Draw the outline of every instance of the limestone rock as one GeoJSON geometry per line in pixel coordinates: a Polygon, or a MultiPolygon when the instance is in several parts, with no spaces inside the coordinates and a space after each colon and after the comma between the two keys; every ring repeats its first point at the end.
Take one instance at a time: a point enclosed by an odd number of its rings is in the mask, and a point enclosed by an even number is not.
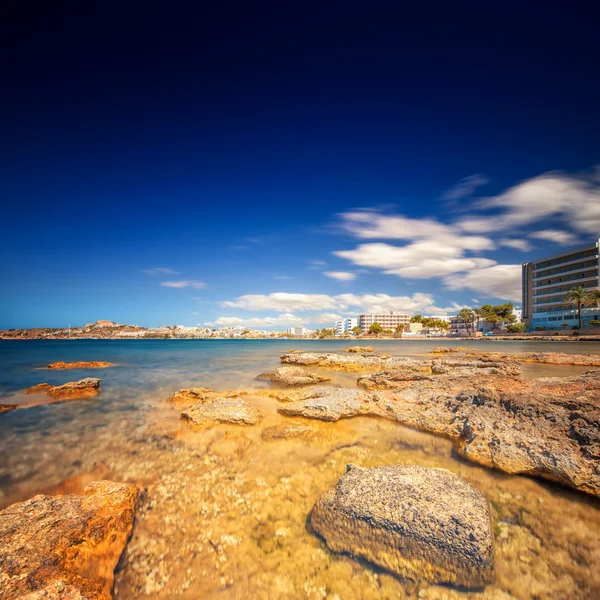
{"type": "Polygon", "coordinates": [[[0,587],[2,598],[8,600],[20,598],[31,600],[110,599],[113,582],[113,572],[131,533],[138,490],[136,486],[100,480],[87,486],[82,495],[49,496],[38,495],[25,502],[13,504],[0,512],[0,587]]]}
{"type": "Polygon", "coordinates": [[[320,497],[311,513],[311,525],[322,536],[331,550],[364,558],[405,578],[470,587],[480,587],[490,582],[493,576],[494,547],[488,502],[480,493],[467,483],[447,470],[401,465],[366,468],[349,465],[346,473],[333,488],[320,497]]]}
{"type": "Polygon", "coordinates": [[[600,367],[600,355],[596,354],[574,354],[547,352],[543,353],[529,352],[504,353],[500,352],[477,352],[473,351],[466,354],[469,356],[476,356],[495,361],[515,361],[527,363],[538,363],[560,365],[570,365],[579,366],[600,367]]]}
{"type": "Polygon", "coordinates": [[[495,375],[518,376],[521,374],[521,367],[517,361],[511,360],[494,361],[487,359],[438,358],[432,361],[431,368],[433,374],[445,374],[460,377],[475,377],[483,375],[495,375]]]}
{"type": "Polygon", "coordinates": [[[454,353],[468,350],[468,348],[466,347],[436,347],[430,352],[433,354],[437,354],[454,353]]]}
{"type": "Polygon", "coordinates": [[[330,378],[306,371],[300,367],[281,367],[271,372],[266,372],[259,375],[256,379],[268,381],[273,385],[290,386],[290,387],[312,385],[330,380],[330,378]]]}
{"type": "Polygon", "coordinates": [[[107,368],[116,366],[115,364],[108,362],[97,361],[65,363],[63,360],[59,362],[51,363],[45,368],[52,369],[72,369],[95,368],[107,368]]]}
{"type": "Polygon", "coordinates": [[[353,347],[348,347],[344,349],[343,348],[343,352],[352,353],[375,353],[376,351],[374,347],[372,346],[351,346],[353,347]]]}
{"type": "Polygon", "coordinates": [[[259,410],[253,407],[245,400],[241,398],[219,398],[206,402],[199,402],[195,404],[181,413],[181,418],[191,423],[195,428],[204,429],[212,427],[220,423],[247,425],[256,425],[261,421],[262,415],[259,410]]]}
{"type": "Polygon", "coordinates": [[[66,400],[71,399],[92,397],[98,394],[101,380],[97,378],[87,378],[74,382],[69,382],[59,386],[53,386],[47,383],[43,383],[24,390],[24,394],[36,394],[40,393],[45,394],[54,400],[66,400]]]}
{"type": "Polygon", "coordinates": [[[323,387],[316,388],[302,399],[286,404],[278,409],[279,413],[289,416],[299,416],[333,422],[343,418],[347,418],[360,415],[376,414],[377,410],[371,403],[371,397],[366,393],[354,388],[334,388],[323,387]]]}
{"type": "Polygon", "coordinates": [[[0,404],[0,414],[6,412],[8,412],[14,410],[18,408],[18,405],[10,404],[0,404]]]}
{"type": "Polygon", "coordinates": [[[512,474],[524,474],[542,477],[600,497],[600,371],[594,371],[570,378],[552,378],[536,380],[516,391],[503,391],[502,378],[495,387],[485,386],[475,389],[468,385],[454,389],[432,388],[429,382],[415,385],[408,389],[394,392],[380,392],[379,406],[388,417],[402,423],[458,440],[460,453],[471,461],[512,474]]]}
{"type": "Polygon", "coordinates": [[[282,363],[335,369],[345,371],[367,371],[382,368],[388,369],[397,368],[411,369],[417,371],[426,372],[430,371],[428,364],[408,357],[392,357],[385,354],[372,353],[360,354],[345,354],[305,352],[283,354],[280,358],[282,363]]]}

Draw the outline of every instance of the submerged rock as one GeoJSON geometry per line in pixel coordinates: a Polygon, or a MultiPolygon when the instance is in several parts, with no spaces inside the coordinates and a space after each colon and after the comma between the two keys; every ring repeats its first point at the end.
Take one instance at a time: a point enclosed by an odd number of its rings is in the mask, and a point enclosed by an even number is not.
{"type": "Polygon", "coordinates": [[[69,382],[59,386],[53,386],[47,383],[43,383],[24,390],[24,394],[36,394],[40,393],[48,396],[55,400],[63,400],[92,397],[98,394],[101,380],[97,378],[86,378],[75,382],[69,382]]]}
{"type": "Polygon", "coordinates": [[[321,436],[319,432],[301,423],[295,422],[288,422],[266,428],[262,433],[261,436],[264,441],[270,441],[290,439],[299,439],[309,441],[319,439],[321,436]]]}
{"type": "Polygon", "coordinates": [[[195,404],[181,413],[181,419],[188,421],[196,428],[201,429],[209,428],[221,423],[245,425],[257,425],[262,420],[262,415],[260,411],[252,406],[245,400],[241,398],[219,398],[206,402],[200,402],[195,404]]]}
{"type": "Polygon", "coordinates": [[[430,372],[429,364],[407,357],[392,357],[386,354],[370,353],[351,355],[347,354],[306,352],[283,354],[280,358],[282,363],[298,365],[328,368],[346,371],[356,371],[371,370],[381,368],[399,368],[410,369],[420,372],[430,372]]]}
{"type": "Polygon", "coordinates": [[[38,495],[25,502],[13,504],[0,512],[0,588],[3,598],[10,599],[25,598],[33,600],[110,599],[114,578],[113,572],[131,533],[138,490],[136,486],[106,481],[100,481],[88,485],[81,495],[52,496],[38,495]]]}
{"type": "Polygon", "coordinates": [[[351,346],[353,347],[348,347],[343,349],[343,352],[352,353],[375,353],[376,349],[372,346],[351,346]]]}
{"type": "Polygon", "coordinates": [[[333,488],[320,497],[311,513],[311,525],[322,536],[331,550],[364,558],[404,578],[469,587],[480,587],[490,582],[493,576],[494,547],[488,503],[480,493],[467,483],[447,470],[401,465],[367,468],[349,465],[346,473],[333,488]]]}
{"type": "Polygon", "coordinates": [[[371,402],[371,397],[366,393],[354,388],[343,388],[322,387],[311,390],[308,394],[299,397],[297,401],[291,402],[279,408],[277,412],[289,416],[299,416],[333,422],[343,418],[347,418],[360,415],[372,414],[376,411],[371,402]]]}
{"type": "Polygon", "coordinates": [[[260,380],[269,381],[272,385],[291,386],[289,387],[312,385],[330,380],[330,378],[306,371],[300,367],[281,367],[271,372],[265,372],[256,377],[260,380]]]}
{"type": "Polygon", "coordinates": [[[247,394],[247,392],[230,391],[228,392],[218,392],[205,388],[191,388],[187,389],[182,389],[176,392],[173,396],[169,397],[167,401],[173,404],[180,406],[185,405],[190,406],[196,403],[203,403],[215,400],[219,398],[226,398],[239,397],[247,394]]]}
{"type": "Polygon", "coordinates": [[[468,348],[466,347],[436,347],[430,352],[433,354],[454,353],[468,350],[468,348]]]}
{"type": "Polygon", "coordinates": [[[418,384],[402,391],[380,393],[380,403],[387,416],[404,424],[457,439],[459,444],[459,453],[474,462],[512,474],[524,474],[542,477],[600,497],[600,370],[569,378],[551,378],[536,380],[516,391],[503,390],[504,379],[500,379],[495,387],[484,386],[474,390],[469,385],[450,391],[431,387],[430,383],[418,384]]]}
{"type": "Polygon", "coordinates": [[[58,362],[52,363],[45,368],[52,369],[71,369],[94,368],[107,368],[116,366],[115,364],[108,362],[96,361],[82,362],[78,362],[66,363],[62,361],[58,362]]]}

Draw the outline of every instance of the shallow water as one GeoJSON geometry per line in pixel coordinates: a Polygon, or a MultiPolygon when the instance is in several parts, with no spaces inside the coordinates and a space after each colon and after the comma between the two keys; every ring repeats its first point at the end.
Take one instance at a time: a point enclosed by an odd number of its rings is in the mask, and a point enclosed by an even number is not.
{"type": "MultiPolygon", "coordinates": [[[[102,378],[102,390],[98,398],[39,406],[0,415],[0,506],[30,497],[74,477],[69,492],[98,477],[135,483],[144,488],[133,534],[117,571],[115,598],[468,598],[600,598],[600,501],[549,483],[523,477],[513,477],[467,463],[455,454],[451,441],[375,418],[356,418],[332,424],[298,419],[315,431],[315,440],[263,441],[260,433],[269,426],[290,420],[277,414],[277,401],[257,395],[248,399],[266,415],[259,427],[219,426],[204,432],[192,432],[165,401],[177,389],[196,386],[218,389],[266,389],[254,376],[279,365],[278,356],[290,348],[337,351],[349,344],[335,341],[201,341],[191,340],[115,341],[0,341],[0,402],[13,402],[21,389],[44,381],[57,384],[91,375],[102,378]],[[439,587],[402,581],[368,564],[331,552],[310,530],[307,518],[318,496],[336,482],[349,463],[370,466],[389,464],[417,464],[450,469],[479,489],[492,502],[496,540],[496,580],[479,596],[439,587]],[[38,368],[58,360],[105,360],[118,363],[117,368],[79,371],[45,371],[38,368]]],[[[600,354],[600,344],[583,343],[474,341],[468,347],[502,351],[552,351],[600,354]]],[[[403,341],[374,343],[379,351],[424,357],[436,345],[465,345],[465,341],[403,341]]],[[[524,377],[575,374],[585,368],[524,365],[524,377]]],[[[358,375],[327,371],[336,384],[353,385],[358,375]]]]}

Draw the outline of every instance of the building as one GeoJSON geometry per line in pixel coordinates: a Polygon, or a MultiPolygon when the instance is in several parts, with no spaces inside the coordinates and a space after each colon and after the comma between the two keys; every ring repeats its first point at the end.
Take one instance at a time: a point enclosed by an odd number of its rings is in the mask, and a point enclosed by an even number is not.
{"type": "Polygon", "coordinates": [[[303,327],[291,327],[286,330],[287,335],[298,336],[303,336],[308,334],[309,332],[307,328],[303,327]]]}
{"type": "Polygon", "coordinates": [[[453,317],[448,316],[444,315],[440,316],[436,315],[432,315],[430,316],[426,316],[422,318],[433,319],[443,321],[449,324],[450,324],[453,317]]]}
{"type": "Polygon", "coordinates": [[[395,330],[398,325],[404,325],[405,329],[409,329],[410,319],[410,313],[390,312],[391,313],[369,314],[361,314],[358,318],[358,327],[362,330],[367,332],[372,324],[377,323],[385,330],[390,329],[395,330]]]}
{"type": "MultiPolygon", "coordinates": [[[[529,330],[541,327],[548,329],[565,329],[578,325],[578,316],[576,306],[564,303],[563,299],[571,288],[581,286],[592,291],[600,286],[600,255],[599,251],[600,239],[593,243],[522,264],[522,318],[529,330]]],[[[589,326],[589,321],[600,317],[600,309],[593,307],[587,307],[582,310],[583,327],[589,326]]]]}
{"type": "Polygon", "coordinates": [[[358,327],[358,318],[345,318],[335,322],[334,327],[337,335],[342,335],[348,332],[351,332],[353,328],[358,327]]]}

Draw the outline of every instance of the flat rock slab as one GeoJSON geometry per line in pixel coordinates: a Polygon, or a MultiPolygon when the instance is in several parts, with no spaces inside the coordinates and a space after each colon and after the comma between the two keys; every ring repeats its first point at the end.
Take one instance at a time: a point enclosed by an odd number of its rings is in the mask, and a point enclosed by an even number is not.
{"type": "Polygon", "coordinates": [[[332,422],[342,419],[362,415],[377,414],[376,406],[371,401],[371,395],[355,388],[344,388],[320,387],[312,390],[300,397],[300,399],[286,404],[278,409],[279,413],[289,416],[298,416],[332,422]]]}
{"type": "Polygon", "coordinates": [[[281,367],[275,370],[258,375],[257,379],[265,381],[269,381],[272,385],[296,387],[312,385],[332,380],[326,377],[307,371],[300,367],[281,367]]]}
{"type": "Polygon", "coordinates": [[[25,502],[13,504],[0,512],[0,592],[3,600],[75,600],[110,599],[114,578],[113,573],[132,530],[138,490],[136,486],[105,481],[89,484],[80,495],[51,496],[38,495],[25,502]]]}
{"type": "Polygon", "coordinates": [[[438,354],[453,353],[460,352],[468,350],[468,348],[466,347],[436,347],[430,352],[433,354],[438,354]]]}
{"type": "Polygon", "coordinates": [[[392,357],[385,354],[372,353],[360,354],[338,354],[334,353],[296,352],[284,354],[280,357],[282,363],[335,369],[345,371],[356,371],[371,370],[381,368],[401,368],[424,372],[430,372],[429,364],[407,357],[392,357]]]}
{"type": "Polygon", "coordinates": [[[526,352],[507,353],[497,352],[474,352],[467,352],[467,356],[476,356],[495,361],[514,361],[528,363],[536,363],[562,365],[600,367],[600,355],[596,354],[576,354],[545,352],[546,353],[526,352]]]}
{"type": "Polygon", "coordinates": [[[446,470],[404,465],[364,468],[349,465],[346,473],[333,488],[320,497],[311,513],[311,523],[316,532],[322,536],[331,550],[364,558],[404,578],[469,587],[480,587],[490,582],[493,576],[494,551],[488,502],[478,491],[457,476],[446,470]]]}
{"type": "Polygon", "coordinates": [[[66,400],[71,399],[92,397],[98,394],[101,380],[97,378],[87,378],[74,382],[69,382],[59,386],[53,386],[47,383],[43,383],[24,390],[24,394],[44,394],[55,400],[66,400]]]}
{"type": "Polygon", "coordinates": [[[45,368],[52,369],[72,369],[95,368],[107,368],[116,366],[115,364],[108,362],[96,361],[82,362],[78,362],[66,363],[62,361],[58,362],[52,363],[45,368]]]}
{"type": "Polygon", "coordinates": [[[251,425],[255,425],[259,424],[262,418],[261,412],[257,409],[253,407],[245,400],[241,398],[219,398],[206,402],[200,402],[192,406],[181,413],[181,419],[188,421],[191,425],[198,429],[206,429],[221,423],[226,424],[251,425]]]}

